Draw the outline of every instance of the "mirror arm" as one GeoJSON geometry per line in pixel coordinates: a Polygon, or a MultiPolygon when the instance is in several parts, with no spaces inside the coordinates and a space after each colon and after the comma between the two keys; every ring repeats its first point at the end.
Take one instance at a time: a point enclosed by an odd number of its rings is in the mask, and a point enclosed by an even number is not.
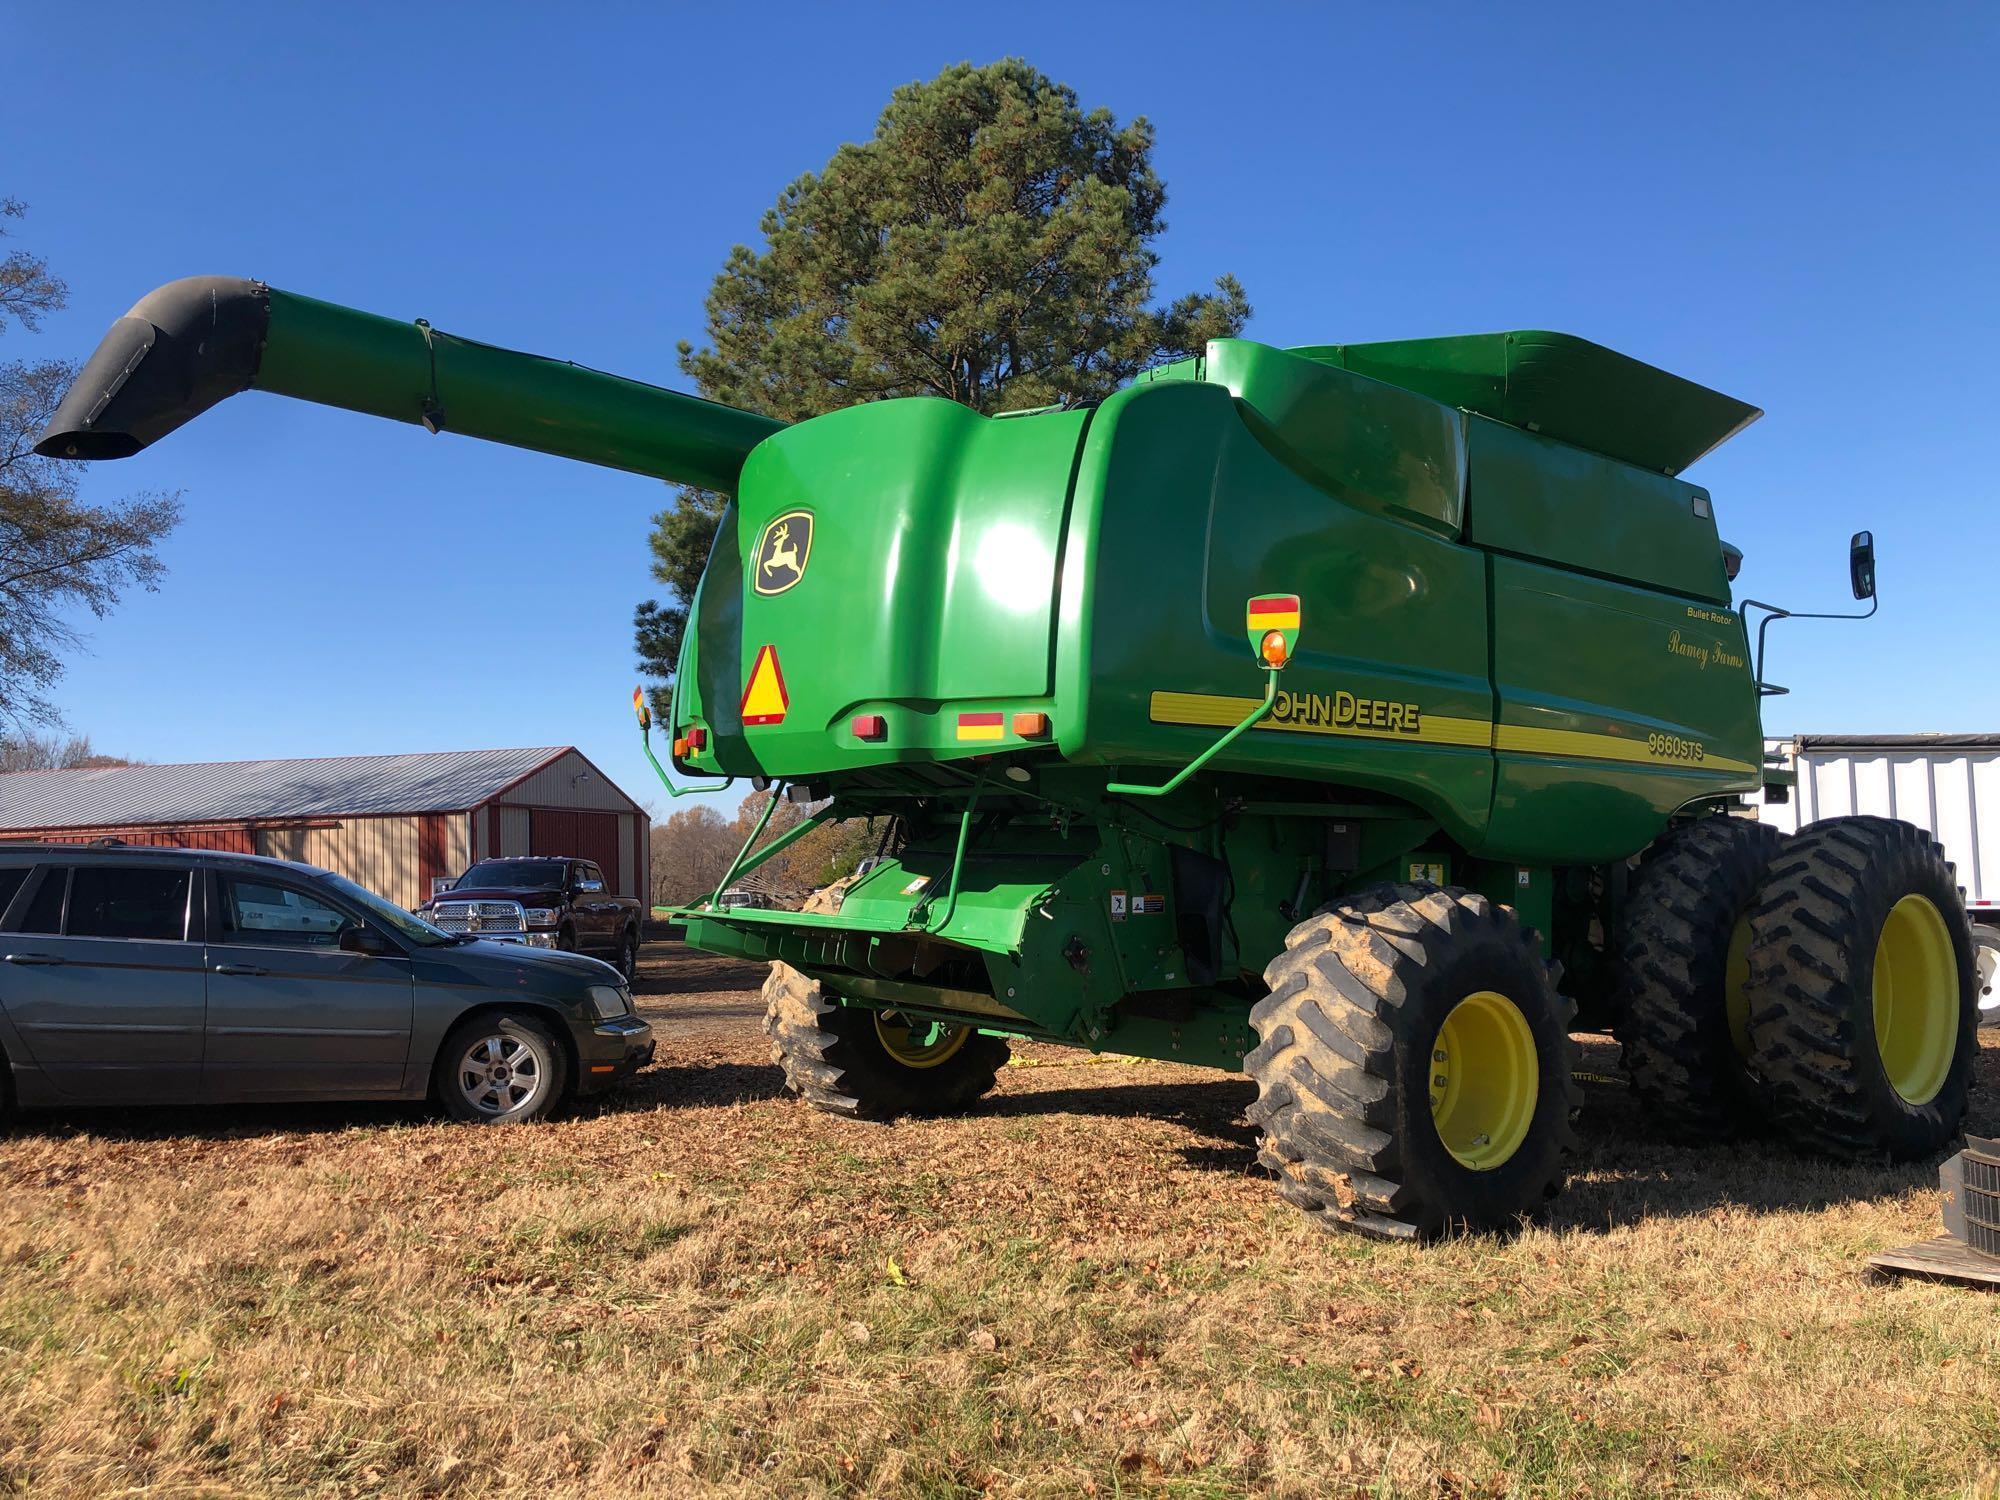
{"type": "Polygon", "coordinates": [[[1761,693],[1765,691],[1763,668],[1766,634],[1769,624],[1778,619],[1862,620],[1870,619],[1877,611],[1880,600],[1879,591],[1870,597],[1868,610],[1861,612],[1813,612],[1793,611],[1761,601],[1746,598],[1738,606],[1739,612],[1746,612],[1752,608],[1767,611],[1758,628],[1756,653],[1753,663],[1754,680],[1761,693]]]}

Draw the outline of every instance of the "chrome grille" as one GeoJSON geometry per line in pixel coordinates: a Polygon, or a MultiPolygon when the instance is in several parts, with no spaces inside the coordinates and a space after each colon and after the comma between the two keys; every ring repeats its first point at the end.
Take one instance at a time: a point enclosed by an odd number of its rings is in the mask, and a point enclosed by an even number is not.
{"type": "Polygon", "coordinates": [[[526,930],[525,913],[521,903],[509,901],[459,901],[437,903],[430,915],[432,924],[449,933],[486,937],[517,936],[526,930]]]}

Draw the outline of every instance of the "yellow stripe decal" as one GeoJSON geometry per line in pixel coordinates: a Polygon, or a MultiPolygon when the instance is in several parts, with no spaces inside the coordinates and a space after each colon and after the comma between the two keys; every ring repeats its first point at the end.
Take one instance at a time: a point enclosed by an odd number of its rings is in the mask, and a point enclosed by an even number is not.
{"type": "Polygon", "coordinates": [[[1493,727],[1494,749],[1505,752],[1604,760],[1655,766],[1666,769],[1685,769],[1750,774],[1758,768],[1734,759],[1706,754],[1699,743],[1672,736],[1661,736],[1661,748],[1655,749],[1638,729],[1629,736],[1501,724],[1493,727]]]}
{"type": "MultiPolygon", "coordinates": [[[[1513,753],[1615,761],[1659,768],[1750,774],[1757,768],[1734,759],[1704,753],[1698,743],[1664,735],[1657,750],[1636,729],[1631,737],[1569,730],[1542,729],[1424,713],[1415,714],[1416,729],[1380,727],[1373,720],[1403,719],[1403,715],[1382,712],[1372,700],[1355,701],[1348,695],[1293,695],[1281,691],[1275,711],[1255,728],[1430,745],[1483,748],[1513,753]]],[[[1150,718],[1153,723],[1224,728],[1237,724],[1260,700],[1248,697],[1156,691],[1150,697],[1150,718]]]]}
{"type": "MultiPolygon", "coordinates": [[[[1384,708],[1379,726],[1366,720],[1372,716],[1355,712],[1355,700],[1347,694],[1295,695],[1281,691],[1273,715],[1260,722],[1256,728],[1348,737],[1485,748],[1490,742],[1491,725],[1487,720],[1452,718],[1429,714],[1417,715],[1417,729],[1402,728],[1404,704],[1396,703],[1395,728],[1388,727],[1391,716],[1384,708]]],[[[1156,723],[1221,727],[1233,726],[1260,703],[1259,698],[1155,691],[1150,698],[1150,719],[1156,723]]]]}

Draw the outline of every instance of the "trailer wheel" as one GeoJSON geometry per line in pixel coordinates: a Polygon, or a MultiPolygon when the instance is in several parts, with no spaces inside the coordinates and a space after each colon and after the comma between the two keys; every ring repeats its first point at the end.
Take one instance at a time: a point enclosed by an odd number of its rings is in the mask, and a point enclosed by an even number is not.
{"type": "Polygon", "coordinates": [[[1977,973],[1978,1003],[1982,1025],[2000,1021],[2000,930],[1984,924],[1973,927],[1974,959],[1977,973]]]}
{"type": "Polygon", "coordinates": [[[1730,1135],[1765,1112],[1749,1064],[1751,1050],[1746,993],[1749,913],[1765,868],[1786,841],[1780,830],[1743,819],[1715,815],[1668,830],[1649,848],[1629,887],[1617,927],[1618,978],[1614,1019],[1625,1069],[1651,1120],[1682,1138],[1719,1139],[1730,1135]]]}
{"type": "Polygon", "coordinates": [[[1818,822],[1795,836],[1765,874],[1751,918],[1748,991],[1755,1066],[1770,1087],[1775,1116],[1794,1142],[1839,1156],[1921,1157],[1937,1150],[1955,1134],[1966,1109],[1978,1020],[1976,971],[1970,928],[1952,868],[1932,836],[1911,824],[1877,817],[1845,817],[1818,822]]]}
{"type": "Polygon", "coordinates": [[[1327,1225],[1400,1239],[1512,1226],[1560,1188],[1578,1102],[1568,1030],[1574,1004],[1556,992],[1536,934],[1520,925],[1511,912],[1472,892],[1419,886],[1386,886],[1347,898],[1295,927],[1264,975],[1271,991],[1250,1014],[1261,1041],[1244,1063],[1260,1094],[1248,1112],[1262,1134],[1260,1162],[1277,1175],[1280,1194],[1327,1225]]]}

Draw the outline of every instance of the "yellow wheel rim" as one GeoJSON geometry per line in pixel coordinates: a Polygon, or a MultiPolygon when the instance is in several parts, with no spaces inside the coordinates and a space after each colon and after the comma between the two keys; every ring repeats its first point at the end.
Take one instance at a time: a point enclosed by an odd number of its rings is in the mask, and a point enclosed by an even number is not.
{"type": "Polygon", "coordinates": [[[957,1053],[972,1034],[972,1027],[907,1017],[896,1011],[876,1011],[874,1015],[875,1031],[885,1050],[895,1061],[910,1068],[923,1069],[939,1066],[957,1053]]]}
{"type": "Polygon", "coordinates": [[[1873,1020],[1878,1053],[1891,1086],[1910,1105],[1927,1104],[1942,1089],[1955,1057],[1959,1016],[1959,974],[1949,930],[1933,902],[1914,893],[1899,900],[1891,910],[1877,942],[1873,970],[1873,1020]]]}
{"type": "Polygon", "coordinates": [[[1748,1060],[1753,1053],[1749,1029],[1749,1002],[1747,992],[1749,969],[1748,957],[1751,940],[1750,925],[1747,916],[1738,920],[1732,932],[1727,951],[1725,973],[1725,1004],[1730,1033],[1739,1057],[1748,1060]]]}
{"type": "Polygon", "coordinates": [[[1430,1105],[1441,1141],[1456,1161],[1473,1170],[1491,1170],[1509,1161],[1529,1134],[1539,1096],[1539,1072],[1533,1034],[1523,1013],[1511,1000],[1495,991],[1473,992],[1455,1006],[1439,1029],[1430,1057],[1430,1105]]]}

